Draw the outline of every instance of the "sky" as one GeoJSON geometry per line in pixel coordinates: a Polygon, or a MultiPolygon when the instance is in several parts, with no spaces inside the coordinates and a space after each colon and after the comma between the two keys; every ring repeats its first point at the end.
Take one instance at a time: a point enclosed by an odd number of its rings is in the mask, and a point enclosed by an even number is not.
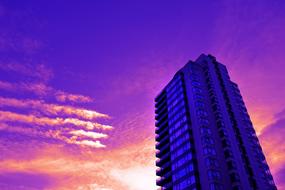
{"type": "Polygon", "coordinates": [[[238,84],[279,190],[285,190],[285,144],[283,140],[285,120],[285,69],[285,34],[285,0],[264,0],[172,1],[72,1],[0,0],[0,7],[0,189],[9,190],[156,190],[155,181],[154,98],[180,68],[189,60],[194,60],[202,53],[214,55],[218,61],[226,65],[232,80],[238,84]]]}

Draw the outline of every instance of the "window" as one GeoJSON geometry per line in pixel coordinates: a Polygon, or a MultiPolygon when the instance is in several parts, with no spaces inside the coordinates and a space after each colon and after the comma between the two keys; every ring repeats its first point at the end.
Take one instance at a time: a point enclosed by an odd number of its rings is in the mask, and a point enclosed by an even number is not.
{"type": "Polygon", "coordinates": [[[209,120],[204,118],[199,118],[199,121],[201,125],[209,125],[209,120]]]}
{"type": "Polygon", "coordinates": [[[178,168],[186,163],[189,163],[192,159],[193,156],[191,152],[188,153],[182,157],[176,160],[172,161],[172,170],[174,170],[178,168]]]}
{"type": "Polygon", "coordinates": [[[167,103],[169,104],[173,102],[173,101],[177,99],[180,100],[184,98],[183,89],[181,88],[179,89],[174,93],[170,95],[168,93],[167,98],[167,103]]]}
{"type": "Polygon", "coordinates": [[[197,93],[195,94],[194,95],[194,99],[197,100],[203,100],[203,95],[197,93]]]}
{"type": "Polygon", "coordinates": [[[204,135],[210,135],[211,134],[211,130],[207,127],[204,126],[200,128],[201,134],[204,135]]]}
{"type": "Polygon", "coordinates": [[[207,167],[218,167],[218,163],[216,159],[208,157],[206,159],[206,163],[207,167]]]}
{"type": "Polygon", "coordinates": [[[198,109],[200,110],[196,110],[198,111],[196,112],[198,116],[203,117],[204,117],[208,116],[207,112],[201,109],[198,109]]]}
{"type": "Polygon", "coordinates": [[[239,181],[239,177],[237,173],[232,173],[231,175],[230,173],[230,178],[232,183],[237,182],[239,181]]]}
{"type": "Polygon", "coordinates": [[[194,175],[191,176],[185,179],[179,183],[175,185],[174,184],[173,190],[181,190],[185,189],[185,188],[190,186],[196,182],[195,177],[194,175]]]}
{"type": "Polygon", "coordinates": [[[223,189],[222,185],[215,183],[211,183],[210,186],[210,190],[223,190],[223,189]]]}
{"type": "Polygon", "coordinates": [[[175,150],[175,149],[187,141],[188,141],[188,144],[190,144],[189,139],[189,135],[187,134],[185,134],[179,138],[177,138],[177,140],[173,143],[171,143],[170,148],[171,151],[175,150]]]}
{"type": "Polygon", "coordinates": [[[178,137],[183,138],[183,136],[184,136],[189,139],[189,135],[188,133],[184,133],[187,131],[188,127],[189,126],[185,125],[182,127],[170,136],[170,142],[171,142],[175,141],[178,137]]]}
{"type": "Polygon", "coordinates": [[[228,136],[226,131],[222,129],[222,130],[219,131],[220,138],[221,137],[227,137],[228,136]]]}
{"type": "Polygon", "coordinates": [[[209,170],[208,172],[208,176],[210,180],[219,180],[221,178],[220,173],[219,171],[213,170],[209,170]]]}
{"type": "Polygon", "coordinates": [[[183,101],[179,103],[173,108],[172,109],[168,109],[168,118],[170,118],[174,116],[175,114],[179,114],[179,112],[185,113],[186,112],[185,108],[184,104],[185,105],[184,101],[183,101]]]}
{"type": "Polygon", "coordinates": [[[177,86],[181,85],[182,84],[181,77],[180,76],[172,80],[166,88],[166,91],[170,91],[177,86]]]}
{"type": "Polygon", "coordinates": [[[233,156],[233,155],[231,151],[230,150],[226,150],[225,152],[224,150],[224,154],[226,158],[234,157],[233,156]]]}
{"type": "Polygon", "coordinates": [[[169,118],[169,122],[168,120],[169,125],[171,125],[175,123],[178,119],[184,115],[185,116],[186,111],[187,110],[183,109],[175,115],[173,117],[169,118]]]}
{"type": "Polygon", "coordinates": [[[193,86],[197,87],[201,86],[201,83],[196,80],[193,80],[192,83],[193,86]]]}
{"type": "Polygon", "coordinates": [[[213,145],[214,143],[213,139],[211,137],[207,136],[206,136],[202,138],[202,141],[203,145],[213,145]]]}
{"type": "Polygon", "coordinates": [[[187,125],[188,126],[186,122],[187,121],[187,117],[185,116],[180,119],[182,120],[179,120],[173,125],[169,128],[169,133],[171,134],[179,128],[181,128],[184,126],[182,125],[187,125]]]}
{"type": "Polygon", "coordinates": [[[195,104],[196,107],[200,108],[204,108],[205,106],[204,102],[200,101],[196,101],[195,104]]]}
{"type": "Polygon", "coordinates": [[[210,147],[207,147],[203,148],[203,151],[204,155],[216,155],[216,152],[214,148],[210,147]]]}
{"type": "Polygon", "coordinates": [[[182,169],[177,171],[178,172],[174,172],[173,177],[173,181],[176,181],[180,178],[190,173],[194,170],[193,164],[190,164],[188,165],[182,169]]]}
{"type": "Polygon", "coordinates": [[[192,89],[194,93],[202,93],[202,92],[201,88],[197,87],[193,87],[192,89]]]}
{"type": "Polygon", "coordinates": [[[227,164],[227,166],[229,170],[236,169],[236,166],[234,162],[232,161],[228,161],[227,164]]]}
{"type": "Polygon", "coordinates": [[[230,142],[226,139],[224,139],[223,138],[222,143],[223,148],[228,147],[230,146],[230,142]]]}
{"type": "Polygon", "coordinates": [[[180,147],[174,151],[171,155],[172,160],[173,160],[184,153],[190,151],[191,145],[190,147],[190,143],[186,143],[188,144],[185,144],[180,147]]]}

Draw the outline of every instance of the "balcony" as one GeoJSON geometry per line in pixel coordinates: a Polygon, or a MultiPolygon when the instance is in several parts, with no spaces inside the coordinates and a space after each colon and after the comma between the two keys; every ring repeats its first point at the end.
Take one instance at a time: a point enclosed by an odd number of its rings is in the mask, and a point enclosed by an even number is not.
{"type": "Polygon", "coordinates": [[[167,111],[163,111],[165,112],[161,112],[161,114],[156,115],[155,118],[158,122],[161,120],[165,119],[166,118],[167,119],[168,118],[168,114],[167,111]]]}
{"type": "Polygon", "coordinates": [[[170,147],[169,143],[166,143],[163,147],[162,145],[162,149],[161,147],[160,149],[156,151],[156,156],[159,158],[170,151],[170,147]]]}
{"type": "Polygon", "coordinates": [[[165,119],[158,121],[155,123],[155,126],[162,129],[165,127],[163,126],[168,126],[168,119],[165,118],[165,119]]]}
{"type": "Polygon", "coordinates": [[[168,125],[167,127],[162,128],[164,129],[158,130],[161,128],[156,128],[155,132],[157,135],[156,134],[155,139],[157,139],[157,141],[161,141],[159,140],[163,138],[162,137],[166,136],[170,133],[168,133],[169,129],[168,125]]]}
{"type": "Polygon", "coordinates": [[[162,177],[160,177],[160,178],[156,180],[156,184],[159,186],[163,186],[168,183],[171,182],[171,177],[172,175],[170,171],[168,172],[162,177]]]}
{"type": "Polygon", "coordinates": [[[164,101],[161,102],[156,104],[155,107],[155,112],[157,113],[162,109],[165,107],[167,107],[167,103],[165,99],[164,101]]]}
{"type": "Polygon", "coordinates": [[[159,149],[160,149],[166,145],[169,144],[169,136],[167,136],[163,137],[156,145],[156,148],[159,149]]]}
{"type": "Polygon", "coordinates": [[[169,152],[167,153],[160,158],[156,160],[156,166],[160,167],[164,164],[171,161],[170,154],[169,152]]]}
{"type": "Polygon", "coordinates": [[[171,171],[171,166],[170,162],[165,163],[163,166],[162,166],[156,170],[156,175],[158,176],[162,176],[166,174],[167,172],[171,171]]]}

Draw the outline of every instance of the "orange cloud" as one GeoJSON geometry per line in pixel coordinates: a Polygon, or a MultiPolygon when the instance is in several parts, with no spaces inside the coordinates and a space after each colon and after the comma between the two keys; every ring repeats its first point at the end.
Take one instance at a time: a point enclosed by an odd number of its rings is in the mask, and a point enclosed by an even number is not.
{"type": "Polygon", "coordinates": [[[108,136],[108,135],[101,133],[94,132],[90,131],[78,130],[72,130],[74,131],[70,131],[70,134],[74,135],[78,137],[87,137],[95,139],[102,138],[107,138],[108,136]]]}
{"type": "Polygon", "coordinates": [[[64,132],[70,130],[69,128],[53,129],[52,129],[45,131],[38,130],[38,129],[37,125],[32,128],[17,126],[11,126],[5,123],[0,123],[0,131],[3,130],[11,132],[18,133],[26,135],[33,137],[42,137],[60,140],[69,144],[74,144],[79,145],[84,147],[101,148],[105,148],[106,146],[99,141],[98,140],[94,141],[85,139],[83,140],[78,140],[78,137],[85,138],[91,138],[95,139],[102,138],[106,138],[109,136],[107,135],[102,133],[98,133],[89,131],[79,130],[78,131],[74,130],[68,133],[74,135],[70,137],[63,136],[67,132],[64,132]]]}
{"type": "Polygon", "coordinates": [[[50,114],[54,114],[56,115],[61,113],[71,115],[75,115],[81,118],[85,119],[106,118],[110,118],[107,114],[103,114],[95,111],[94,110],[90,110],[72,107],[73,106],[66,106],[54,104],[48,104],[41,100],[28,100],[30,99],[22,100],[12,98],[8,98],[0,97],[0,106],[9,106],[25,108],[30,108],[39,109],[41,112],[45,112],[50,114]]]}
{"type": "Polygon", "coordinates": [[[106,146],[100,143],[102,142],[98,141],[86,140],[81,140],[83,141],[74,141],[74,144],[78,144],[79,145],[92,147],[97,148],[105,148],[106,146]]]}
{"type": "Polygon", "coordinates": [[[96,151],[85,151],[77,152],[74,154],[63,151],[58,147],[50,146],[50,145],[46,148],[37,151],[37,156],[32,159],[26,160],[21,159],[20,161],[16,158],[12,159],[8,159],[0,161],[0,173],[11,172],[24,172],[28,171],[37,173],[47,174],[57,180],[51,190],[88,190],[92,189],[99,190],[145,190],[143,189],[153,190],[157,189],[155,183],[156,175],[155,177],[154,152],[154,142],[150,141],[143,141],[137,144],[132,144],[116,149],[111,150],[105,149],[96,149],[96,151]],[[58,155],[55,157],[50,155],[58,155]]]}
{"type": "Polygon", "coordinates": [[[112,129],[112,126],[99,124],[99,123],[89,121],[85,121],[74,118],[58,118],[60,117],[55,118],[41,117],[37,117],[33,115],[27,115],[15,113],[7,111],[0,111],[0,121],[5,121],[22,122],[26,123],[39,125],[43,126],[45,125],[52,126],[56,126],[70,124],[77,126],[83,127],[87,129],[92,130],[96,128],[105,130],[108,129],[112,129]]]}
{"type": "Polygon", "coordinates": [[[72,94],[61,91],[57,91],[55,94],[55,97],[58,101],[63,102],[69,101],[72,102],[90,102],[94,101],[90,97],[77,94],[72,94]]]}

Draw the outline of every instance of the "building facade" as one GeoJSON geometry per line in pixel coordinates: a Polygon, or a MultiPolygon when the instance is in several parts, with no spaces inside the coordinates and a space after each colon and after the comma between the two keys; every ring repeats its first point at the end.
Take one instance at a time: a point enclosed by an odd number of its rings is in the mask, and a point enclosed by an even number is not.
{"type": "Polygon", "coordinates": [[[231,81],[226,68],[223,64],[217,62],[214,56],[202,54],[195,62],[189,61],[183,68],[178,71],[172,79],[155,99],[156,139],[156,155],[157,159],[156,164],[157,168],[156,175],[158,176],[157,185],[163,190],[230,190],[272,190],[277,189],[275,185],[267,163],[241,95],[237,85],[231,81]]]}

